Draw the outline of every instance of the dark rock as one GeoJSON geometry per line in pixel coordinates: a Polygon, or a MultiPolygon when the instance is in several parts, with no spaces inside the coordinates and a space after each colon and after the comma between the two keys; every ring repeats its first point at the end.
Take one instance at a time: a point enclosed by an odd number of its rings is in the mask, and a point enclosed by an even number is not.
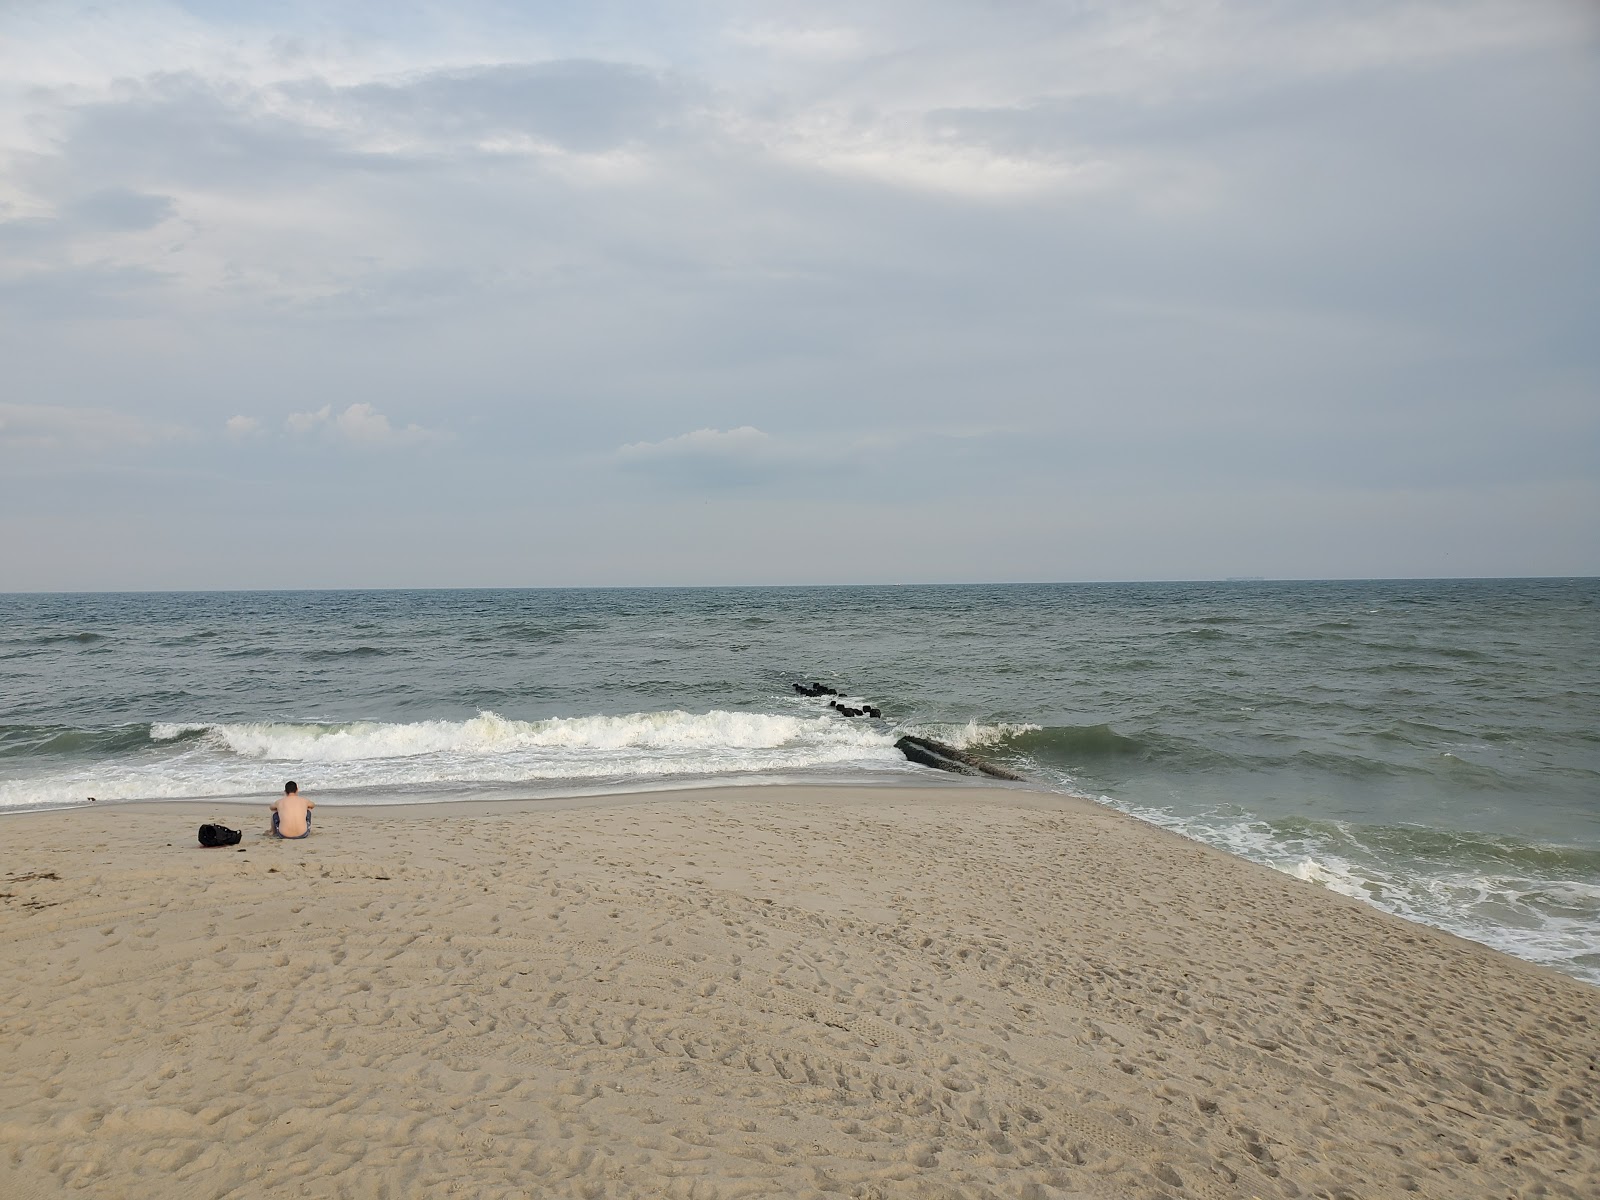
{"type": "MultiPolygon", "coordinates": [[[[812,697],[837,697],[844,694],[819,682],[803,683],[796,682],[791,685],[795,692],[803,696],[812,697]]],[[[835,699],[829,699],[828,705],[846,716],[869,716],[881,719],[881,711],[875,707],[870,705],[860,708],[855,708],[841,704],[835,699]]]]}
{"type": "Polygon", "coordinates": [[[984,775],[1014,781],[1023,780],[1021,775],[951,746],[929,739],[906,735],[897,740],[895,744],[908,759],[921,765],[964,775],[984,775]]]}
{"type": "Polygon", "coordinates": [[[792,688],[801,695],[809,697],[832,696],[837,696],[842,693],[817,681],[816,683],[793,683],[792,688]]]}

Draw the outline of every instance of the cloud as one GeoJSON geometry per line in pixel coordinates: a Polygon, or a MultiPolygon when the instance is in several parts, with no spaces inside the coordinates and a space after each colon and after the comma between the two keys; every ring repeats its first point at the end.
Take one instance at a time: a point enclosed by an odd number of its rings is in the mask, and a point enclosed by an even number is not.
{"type": "Polygon", "coordinates": [[[304,434],[330,421],[332,413],[331,406],[325,406],[321,409],[313,412],[291,413],[286,419],[286,427],[291,433],[304,434]]]}
{"type": "Polygon", "coordinates": [[[616,453],[623,462],[643,462],[732,459],[746,461],[771,455],[775,440],[759,429],[747,425],[726,431],[707,428],[665,439],[658,442],[637,442],[624,445],[616,453]]]}
{"type": "Polygon", "coordinates": [[[441,438],[442,434],[413,423],[400,428],[395,427],[387,416],[379,412],[369,403],[357,401],[335,415],[330,404],[316,411],[291,413],[286,420],[286,428],[292,433],[303,436],[318,431],[349,444],[366,447],[392,447],[417,444],[441,438]]]}
{"type": "MultiPolygon", "coordinates": [[[[1084,488],[1118,485],[1178,512],[1207,480],[1228,480],[1270,511],[1290,478],[1490,484],[1535,473],[1595,478],[1597,196],[1595,40],[1574,38],[1581,0],[1363,0],[1344,6],[1240,0],[1201,5],[875,3],[690,7],[586,6],[552,17],[545,6],[391,6],[380,26],[283,7],[100,5],[0,6],[0,393],[80,414],[11,418],[4,445],[140,445],[106,409],[192,424],[231,473],[260,469],[318,492],[386,474],[394,448],[427,442],[439,520],[526,536],[530,507],[561,503],[600,470],[629,515],[574,515],[568,557],[603,574],[609,529],[648,527],[659,544],[681,513],[725,508],[729,533],[776,515],[806,522],[823,496],[992,512],[997,494],[1027,493],[1035,511],[1087,510],[1084,488]],[[317,450],[283,457],[228,452],[228,440],[317,450]],[[429,428],[447,396],[455,442],[429,428]]],[[[67,496],[115,505],[127,492],[84,455],[87,483],[67,496]]],[[[1177,535],[1149,542],[1150,572],[1190,559],[1177,535]]],[[[168,453],[167,480],[206,466],[188,446],[168,453]]],[[[825,551],[792,568],[834,577],[825,551]]],[[[1379,521],[1360,530],[1380,550],[1392,532],[1379,521]]],[[[1107,506],[1107,541],[1128,522],[1107,506]]]]}
{"type": "Polygon", "coordinates": [[[1010,152],[973,138],[957,138],[953,127],[936,125],[927,114],[874,114],[864,121],[859,114],[821,110],[767,125],[758,123],[740,132],[783,160],[798,167],[855,176],[888,185],[976,199],[1032,196],[1050,192],[1088,192],[1105,190],[1120,183],[1124,171],[1105,158],[1068,147],[1047,152],[1010,152]]]}
{"type": "Polygon", "coordinates": [[[237,439],[241,439],[260,433],[262,428],[261,423],[257,418],[245,415],[237,415],[228,419],[225,424],[226,431],[229,436],[237,439]]]}
{"type": "Polygon", "coordinates": [[[334,424],[339,433],[351,442],[364,445],[389,445],[424,441],[436,435],[416,424],[410,424],[401,429],[394,428],[388,417],[378,412],[369,403],[354,403],[335,418],[334,424]]]}
{"type": "Polygon", "coordinates": [[[637,442],[624,445],[615,452],[615,461],[626,469],[677,482],[727,486],[756,484],[780,472],[788,473],[796,463],[795,455],[771,436],[751,425],[725,430],[706,428],[654,442],[637,442]]]}

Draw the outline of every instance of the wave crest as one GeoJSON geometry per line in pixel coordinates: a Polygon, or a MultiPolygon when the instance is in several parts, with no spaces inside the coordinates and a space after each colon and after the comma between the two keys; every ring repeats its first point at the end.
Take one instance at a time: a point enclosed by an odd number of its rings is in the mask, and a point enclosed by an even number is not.
{"type": "Polygon", "coordinates": [[[983,724],[970,719],[965,725],[918,725],[915,731],[962,750],[978,747],[996,747],[1040,730],[1040,726],[1024,723],[1006,723],[983,724]]]}
{"type": "Polygon", "coordinates": [[[475,756],[503,754],[529,750],[633,750],[675,752],[759,750],[818,744],[866,748],[892,745],[891,737],[823,715],[813,718],[715,710],[700,715],[672,709],[660,712],[551,718],[540,721],[513,720],[488,710],[464,721],[317,723],[250,723],[201,726],[162,725],[152,727],[151,739],[168,740],[200,728],[216,746],[243,757],[266,761],[343,763],[444,754],[475,756]]]}

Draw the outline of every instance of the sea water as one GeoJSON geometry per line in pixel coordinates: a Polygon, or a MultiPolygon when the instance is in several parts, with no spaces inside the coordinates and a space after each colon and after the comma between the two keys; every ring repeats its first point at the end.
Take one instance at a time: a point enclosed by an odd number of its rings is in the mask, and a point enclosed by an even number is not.
{"type": "Polygon", "coordinates": [[[1600,580],[1552,580],[666,589],[0,595],[0,812],[139,799],[269,799],[290,777],[325,805],[565,795],[705,783],[944,781],[894,749],[900,733],[929,735],[997,759],[1045,789],[1078,794],[1381,907],[1600,983],[1600,580]],[[822,681],[883,718],[846,718],[792,684],[822,681]]]}

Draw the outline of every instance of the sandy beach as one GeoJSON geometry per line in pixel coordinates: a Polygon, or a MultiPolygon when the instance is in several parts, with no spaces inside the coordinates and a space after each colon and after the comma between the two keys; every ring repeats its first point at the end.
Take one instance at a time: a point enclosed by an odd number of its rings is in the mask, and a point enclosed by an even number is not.
{"type": "Polygon", "coordinates": [[[579,801],[370,809],[319,807],[310,840],[268,841],[264,809],[187,803],[36,813],[0,819],[0,1197],[500,1196],[1191,1197],[1593,1197],[1600,1189],[1600,989],[1415,924],[1086,803],[1014,789],[765,787],[648,794],[579,801]],[[194,831],[208,819],[246,830],[239,849],[199,849],[194,831]]]}

